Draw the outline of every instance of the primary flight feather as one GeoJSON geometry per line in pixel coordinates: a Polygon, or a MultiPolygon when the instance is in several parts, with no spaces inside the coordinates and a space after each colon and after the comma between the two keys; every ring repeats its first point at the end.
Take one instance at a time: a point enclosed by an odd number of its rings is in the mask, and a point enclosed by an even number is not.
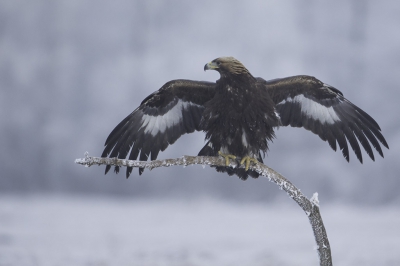
{"type": "MultiPolygon", "coordinates": [[[[322,140],[327,141],[333,150],[337,151],[337,143],[347,161],[349,161],[349,144],[362,164],[363,159],[359,142],[373,161],[375,159],[372,147],[383,157],[381,146],[389,147],[377,122],[365,112],[345,98],[339,90],[318,80],[314,77],[302,75],[267,81],[253,77],[243,64],[233,57],[220,57],[205,65],[204,70],[217,70],[220,74],[220,79],[215,82],[184,80],[172,80],[144,99],[139,107],[118,124],[107,138],[102,157],[137,159],[145,161],[149,158],[155,161],[159,152],[164,150],[184,134],[203,130],[206,134],[206,144],[199,152],[198,156],[224,156],[228,164],[230,159],[239,159],[241,164],[245,164],[246,168],[216,167],[217,171],[226,172],[230,175],[234,174],[245,180],[250,176],[256,178],[259,174],[248,169],[249,163],[257,161],[262,162],[262,156],[268,149],[268,142],[275,137],[274,128],[282,126],[302,127],[318,135],[322,140]]],[[[127,178],[131,174],[132,168],[128,167],[126,173],[127,178]]],[[[106,173],[110,170],[111,166],[107,165],[106,173]]],[[[114,171],[119,172],[118,165],[114,171]]],[[[139,175],[144,169],[140,168],[139,175]]]]}

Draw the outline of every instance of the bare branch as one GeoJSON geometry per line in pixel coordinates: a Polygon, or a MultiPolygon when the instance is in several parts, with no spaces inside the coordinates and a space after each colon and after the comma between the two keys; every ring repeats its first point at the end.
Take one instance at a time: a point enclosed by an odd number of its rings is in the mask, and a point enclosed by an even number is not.
{"type": "MultiPolygon", "coordinates": [[[[314,194],[311,200],[304,196],[300,190],[284,177],[271,168],[260,163],[250,165],[250,169],[256,171],[261,175],[268,178],[272,182],[276,184],[290,196],[304,211],[308,217],[311,224],[317,245],[317,249],[320,260],[320,265],[327,266],[332,265],[332,260],[330,246],[322,219],[319,210],[318,193],[314,194]]],[[[148,161],[138,161],[113,158],[107,158],[91,157],[85,152],[85,158],[75,160],[75,163],[89,167],[93,165],[107,165],[120,166],[139,167],[151,169],[159,167],[167,167],[175,165],[184,165],[184,166],[197,164],[215,166],[225,166],[225,159],[221,157],[195,156],[185,156],[175,159],[171,159],[148,161]]],[[[230,165],[232,167],[244,167],[242,166],[238,166],[234,160],[231,160],[230,165]]]]}

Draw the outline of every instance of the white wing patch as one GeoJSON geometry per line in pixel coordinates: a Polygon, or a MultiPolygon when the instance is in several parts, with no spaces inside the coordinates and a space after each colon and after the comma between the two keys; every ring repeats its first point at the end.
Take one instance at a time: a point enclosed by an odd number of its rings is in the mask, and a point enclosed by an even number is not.
{"type": "MultiPolygon", "coordinates": [[[[274,112],[277,118],[280,119],[281,119],[281,118],[279,114],[274,107],[274,112]]],[[[266,118],[268,119],[267,115],[266,118]]]]}
{"type": "Polygon", "coordinates": [[[242,131],[242,142],[244,147],[248,147],[247,136],[243,128],[242,131]]]}
{"type": "Polygon", "coordinates": [[[299,104],[301,109],[301,112],[310,118],[320,121],[323,125],[325,123],[329,124],[333,124],[337,121],[341,121],[340,120],[332,106],[331,107],[327,107],[316,102],[301,95],[298,95],[293,98],[288,98],[277,104],[279,105],[284,104],[287,102],[295,102],[299,104]]]}
{"type": "Polygon", "coordinates": [[[183,115],[183,110],[189,108],[187,107],[191,105],[198,106],[198,105],[189,102],[185,102],[180,100],[173,108],[163,115],[157,116],[148,115],[144,114],[142,118],[142,124],[141,128],[145,128],[144,133],[149,134],[156,136],[159,132],[164,133],[166,129],[172,127],[177,124],[181,123],[183,115]]]}

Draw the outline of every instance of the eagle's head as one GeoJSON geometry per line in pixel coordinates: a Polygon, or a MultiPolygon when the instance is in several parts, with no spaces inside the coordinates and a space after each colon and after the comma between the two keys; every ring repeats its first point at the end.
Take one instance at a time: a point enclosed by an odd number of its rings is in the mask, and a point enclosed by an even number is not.
{"type": "Polygon", "coordinates": [[[239,75],[251,75],[250,73],[242,63],[233,57],[219,57],[206,64],[204,67],[204,71],[209,70],[214,70],[218,71],[221,75],[222,77],[224,76],[239,75]]]}

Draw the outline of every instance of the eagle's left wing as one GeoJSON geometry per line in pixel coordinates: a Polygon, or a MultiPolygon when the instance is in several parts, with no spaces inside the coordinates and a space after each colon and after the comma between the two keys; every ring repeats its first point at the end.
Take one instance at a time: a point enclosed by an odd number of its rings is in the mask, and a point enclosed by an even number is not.
{"type": "MultiPolygon", "coordinates": [[[[200,130],[199,124],[204,110],[204,104],[214,96],[215,90],[215,83],[201,81],[181,80],[174,80],[164,84],[161,88],[144,99],[139,107],[118,124],[108,137],[105,143],[105,147],[101,156],[113,158],[125,158],[129,155],[129,160],[135,160],[138,158],[145,162],[150,155],[151,160],[155,160],[159,152],[165,150],[169,144],[173,144],[181,135],[194,132],[196,130],[200,130]]],[[[126,174],[127,178],[131,174],[132,168],[128,166],[126,174]]],[[[106,168],[106,173],[110,170],[111,166],[109,164],[106,168]]],[[[144,168],[139,168],[139,175],[143,172],[144,168]]],[[[115,171],[119,172],[119,167],[115,166],[115,171]]]]}
{"type": "Polygon", "coordinates": [[[379,126],[375,120],[365,112],[345,98],[341,92],[335,88],[324,83],[313,77],[303,75],[266,81],[258,77],[258,82],[264,84],[276,106],[276,110],[280,117],[283,126],[302,127],[315,133],[323,140],[328,142],[332,149],[336,151],[336,142],[338,143],[344,157],[349,161],[349,150],[347,144],[347,140],[361,163],[362,163],[362,156],[358,140],[372,160],[374,160],[374,155],[370,143],[378,152],[383,158],[383,153],[379,143],[381,143],[388,148],[388,144],[382,134],[379,126]]]}

